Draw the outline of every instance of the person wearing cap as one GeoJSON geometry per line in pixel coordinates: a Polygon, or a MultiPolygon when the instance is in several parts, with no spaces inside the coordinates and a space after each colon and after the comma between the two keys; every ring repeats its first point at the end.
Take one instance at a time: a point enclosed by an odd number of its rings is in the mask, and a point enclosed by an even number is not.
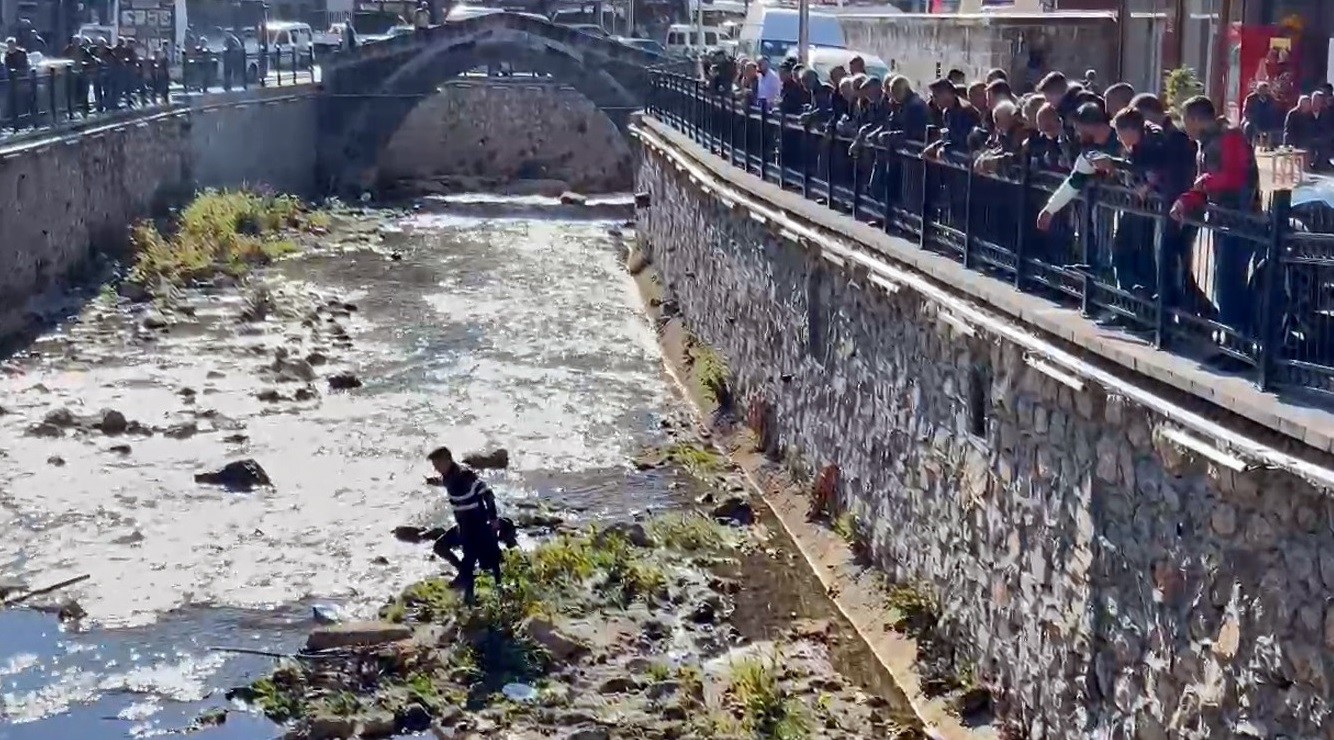
{"type": "Polygon", "coordinates": [[[1052,194],[1038,216],[1037,225],[1039,230],[1046,231],[1050,228],[1055,215],[1075,200],[1095,175],[1111,173],[1116,167],[1114,159],[1121,154],[1120,143],[1116,137],[1104,110],[1095,103],[1086,103],[1076,110],[1071,118],[1083,150],[1076,159],[1068,176],[1052,194]]]}
{"type": "Polygon", "coordinates": [[[936,124],[942,128],[941,138],[927,146],[923,153],[924,157],[937,158],[944,152],[966,154],[968,150],[968,141],[974,130],[983,123],[979,112],[960,97],[955,85],[947,79],[938,79],[931,84],[930,88],[936,116],[936,124]]]}

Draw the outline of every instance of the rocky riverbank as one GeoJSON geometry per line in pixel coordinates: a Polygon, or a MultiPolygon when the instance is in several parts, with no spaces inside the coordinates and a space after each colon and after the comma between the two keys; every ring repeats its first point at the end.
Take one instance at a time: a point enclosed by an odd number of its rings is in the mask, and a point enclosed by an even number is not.
{"type": "MultiPolygon", "coordinates": [[[[476,607],[465,606],[443,577],[414,583],[381,611],[382,621],[334,625],[312,631],[304,651],[267,677],[234,693],[290,727],[288,738],[379,737],[430,730],[440,737],[561,737],[582,740],[617,737],[908,738],[921,736],[885,698],[864,690],[834,667],[831,649],[846,638],[837,622],[773,614],[766,622],[767,639],[747,639],[754,626],[737,624],[751,617],[737,604],[748,583],[743,563],[767,559],[769,567],[785,567],[780,545],[766,526],[751,526],[753,513],[744,499],[734,498],[703,512],[675,512],[636,522],[558,531],[528,550],[508,553],[499,590],[484,577],[476,607]]],[[[700,450],[693,461],[718,459],[700,450]]]]}

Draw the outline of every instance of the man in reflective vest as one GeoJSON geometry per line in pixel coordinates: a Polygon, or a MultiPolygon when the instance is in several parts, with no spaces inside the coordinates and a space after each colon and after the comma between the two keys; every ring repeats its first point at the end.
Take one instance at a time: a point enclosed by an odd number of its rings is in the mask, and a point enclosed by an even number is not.
{"type": "Polygon", "coordinates": [[[459,578],[465,594],[465,601],[470,604],[474,602],[475,569],[478,565],[490,571],[498,588],[501,581],[501,554],[498,538],[500,526],[493,493],[474,471],[455,462],[449,449],[440,446],[428,455],[428,459],[440,476],[428,478],[428,483],[444,486],[458,528],[463,552],[459,578]]]}

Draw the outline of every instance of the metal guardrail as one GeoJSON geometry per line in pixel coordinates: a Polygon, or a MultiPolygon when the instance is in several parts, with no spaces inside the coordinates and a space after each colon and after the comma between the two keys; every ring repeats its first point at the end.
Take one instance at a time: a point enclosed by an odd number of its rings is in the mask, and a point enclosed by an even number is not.
{"type": "Polygon", "coordinates": [[[313,82],[315,66],[313,51],[303,52],[293,49],[286,51],[274,50],[267,53],[218,53],[188,54],[178,68],[169,68],[164,60],[144,60],[132,65],[51,64],[0,78],[0,137],[46,128],[73,121],[94,121],[102,116],[125,110],[171,104],[175,96],[193,92],[215,92],[252,87],[288,86],[313,82]]]}
{"type": "Polygon", "coordinates": [[[1167,216],[1171,205],[1110,182],[1094,183],[1042,233],[1036,226],[1038,213],[1064,174],[1040,170],[1025,154],[994,175],[977,172],[969,158],[922,158],[923,143],[896,139],[851,149],[851,139],[762,105],[748,105],[729,94],[714,93],[698,79],[660,70],[654,73],[647,112],[739,168],[865,222],[871,223],[1028,293],[1118,324],[1160,349],[1188,356],[1208,355],[1215,368],[1248,376],[1262,389],[1299,388],[1334,395],[1334,235],[1308,233],[1293,217],[1290,191],[1275,191],[1265,211],[1238,211],[1213,206],[1179,226],[1167,216]]]}

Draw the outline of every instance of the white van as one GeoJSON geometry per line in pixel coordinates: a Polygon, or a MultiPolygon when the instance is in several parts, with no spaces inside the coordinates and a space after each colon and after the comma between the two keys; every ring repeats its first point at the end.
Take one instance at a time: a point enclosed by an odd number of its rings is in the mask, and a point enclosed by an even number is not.
{"type": "MultiPolygon", "coordinates": [[[[799,11],[795,9],[771,7],[757,1],[752,3],[739,37],[738,52],[752,58],[764,57],[773,60],[780,60],[799,46],[799,11]]],[[[847,46],[844,33],[837,17],[826,13],[810,12],[808,18],[808,45],[812,47],[843,49],[847,46]]]]}
{"type": "MultiPolygon", "coordinates": [[[[701,46],[699,38],[700,34],[692,24],[673,24],[669,28],[664,47],[670,54],[684,54],[693,49],[698,50],[701,46]]],[[[703,40],[703,48],[708,50],[719,48],[721,44],[729,39],[725,31],[720,28],[706,26],[702,28],[703,40]]]]}
{"type": "Polygon", "coordinates": [[[314,34],[310,25],[304,22],[270,21],[265,25],[268,36],[268,48],[270,56],[277,52],[278,67],[290,68],[293,64],[293,53],[295,50],[295,60],[297,68],[303,68],[310,63],[310,57],[314,42],[314,34]]]}
{"type": "MultiPolygon", "coordinates": [[[[851,60],[855,57],[861,57],[867,75],[880,79],[886,78],[890,72],[888,65],[879,57],[873,54],[845,49],[837,49],[812,46],[808,48],[807,58],[802,62],[804,66],[817,72],[822,82],[828,82],[830,72],[837,66],[841,66],[845,71],[849,71],[851,60]]],[[[798,56],[795,47],[787,56],[794,59],[798,56]]]]}

